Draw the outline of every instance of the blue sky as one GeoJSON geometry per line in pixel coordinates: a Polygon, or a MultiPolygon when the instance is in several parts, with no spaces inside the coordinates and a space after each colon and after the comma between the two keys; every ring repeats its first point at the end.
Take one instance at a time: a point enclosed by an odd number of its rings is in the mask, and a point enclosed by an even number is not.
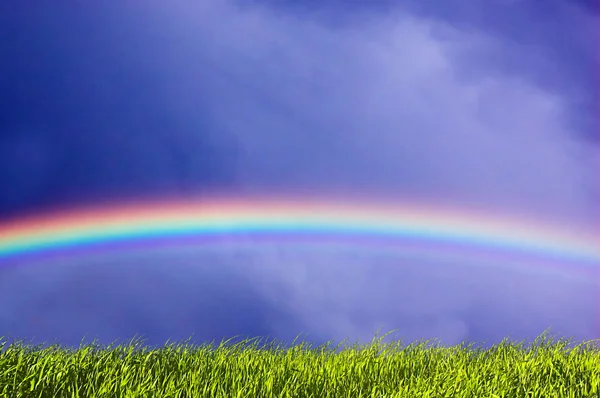
{"type": "MultiPolygon", "coordinates": [[[[458,208],[483,207],[494,213],[519,214],[597,232],[598,222],[598,8],[592,2],[564,0],[424,1],[391,2],[184,0],[79,4],[0,5],[0,136],[0,220],[80,204],[114,204],[124,200],[173,197],[311,194],[393,200],[425,199],[458,208]]],[[[219,339],[237,334],[292,338],[302,331],[315,339],[369,339],[377,329],[399,329],[405,339],[438,338],[447,343],[534,337],[548,327],[577,339],[598,337],[598,278],[467,264],[444,263],[352,252],[309,253],[275,245],[248,251],[133,253],[68,261],[0,266],[0,334],[77,344],[85,333],[106,342],[141,334],[157,345],[169,338],[219,339]]]]}

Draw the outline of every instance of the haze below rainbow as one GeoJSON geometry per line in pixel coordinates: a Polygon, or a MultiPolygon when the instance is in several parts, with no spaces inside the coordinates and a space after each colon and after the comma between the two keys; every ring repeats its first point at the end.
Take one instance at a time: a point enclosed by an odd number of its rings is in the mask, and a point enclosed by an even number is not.
{"type": "Polygon", "coordinates": [[[494,255],[516,255],[546,260],[597,266],[600,261],[597,237],[589,231],[579,232],[553,225],[478,211],[407,203],[393,204],[373,201],[356,203],[331,200],[285,199],[238,200],[221,198],[209,200],[175,200],[108,205],[47,213],[0,222],[0,260],[32,254],[43,256],[48,251],[66,252],[99,244],[149,242],[164,240],[175,242],[195,239],[198,244],[210,246],[216,244],[219,238],[252,237],[265,241],[307,242],[311,244],[328,246],[337,243],[374,245],[378,242],[402,250],[403,245],[418,244],[423,250],[432,251],[449,249],[468,257],[474,252],[483,252],[494,255]]]}

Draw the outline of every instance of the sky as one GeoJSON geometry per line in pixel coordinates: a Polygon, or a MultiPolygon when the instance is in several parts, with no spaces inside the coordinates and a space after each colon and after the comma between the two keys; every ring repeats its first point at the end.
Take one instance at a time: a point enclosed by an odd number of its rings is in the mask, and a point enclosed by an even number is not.
{"type": "MultiPolygon", "coordinates": [[[[242,0],[111,1],[79,4],[39,1],[35,3],[7,2],[0,9],[0,222],[80,206],[116,207],[121,203],[167,198],[319,197],[337,201],[393,202],[422,201],[460,209],[479,209],[516,218],[528,217],[596,234],[599,226],[598,23],[600,12],[595,1],[546,0],[434,1],[304,1],[242,0]]],[[[187,248],[109,253],[60,260],[40,259],[0,265],[0,335],[77,345],[86,335],[105,343],[141,335],[152,345],[193,336],[197,342],[236,336],[268,336],[287,341],[302,333],[311,341],[370,340],[376,332],[397,329],[402,340],[437,339],[446,344],[531,339],[547,329],[576,340],[600,338],[600,274],[568,269],[555,273],[529,267],[508,267],[380,253],[353,247],[312,251],[275,243],[253,248],[231,246],[226,250],[187,248]]]]}

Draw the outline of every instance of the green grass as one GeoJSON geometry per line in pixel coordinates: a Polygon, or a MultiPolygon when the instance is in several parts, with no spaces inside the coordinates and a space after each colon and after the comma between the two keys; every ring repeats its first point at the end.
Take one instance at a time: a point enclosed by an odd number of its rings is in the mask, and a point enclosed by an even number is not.
{"type": "Polygon", "coordinates": [[[448,347],[422,342],[403,346],[400,342],[384,342],[383,337],[377,337],[368,345],[324,345],[314,347],[304,342],[294,343],[287,348],[274,342],[260,344],[260,340],[247,340],[237,343],[193,345],[187,342],[151,349],[134,340],[130,344],[102,347],[94,343],[70,349],[56,345],[48,347],[26,345],[21,342],[8,344],[5,339],[0,339],[0,397],[158,397],[252,397],[329,397],[333,398],[386,397],[519,397],[562,397],[583,398],[600,397],[600,346],[588,342],[573,346],[568,340],[551,338],[545,333],[530,344],[503,342],[490,348],[484,348],[467,345],[448,347]]]}

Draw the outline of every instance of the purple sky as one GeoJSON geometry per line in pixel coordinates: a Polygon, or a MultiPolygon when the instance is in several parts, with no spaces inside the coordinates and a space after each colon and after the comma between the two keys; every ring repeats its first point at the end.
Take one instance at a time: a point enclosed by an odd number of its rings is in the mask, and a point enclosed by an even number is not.
{"type": "MultiPolygon", "coordinates": [[[[116,203],[120,200],[216,194],[306,195],[379,198],[399,202],[422,199],[461,209],[484,208],[495,214],[530,217],[598,233],[599,201],[598,110],[598,9],[584,1],[549,0],[542,2],[510,0],[446,2],[410,1],[401,7],[392,2],[297,2],[186,0],[170,2],[105,2],[99,5],[0,6],[0,60],[0,125],[0,219],[80,203],[116,203]]],[[[290,339],[305,332],[315,340],[370,339],[377,329],[397,329],[406,340],[439,338],[443,343],[533,338],[547,328],[574,339],[599,338],[599,273],[584,278],[577,272],[550,273],[526,267],[514,268],[426,260],[361,251],[308,252],[274,244],[253,250],[140,252],[66,261],[0,264],[0,334],[76,345],[85,335],[109,341],[143,335],[154,345],[171,338],[219,339],[239,334],[290,339]]]]}

